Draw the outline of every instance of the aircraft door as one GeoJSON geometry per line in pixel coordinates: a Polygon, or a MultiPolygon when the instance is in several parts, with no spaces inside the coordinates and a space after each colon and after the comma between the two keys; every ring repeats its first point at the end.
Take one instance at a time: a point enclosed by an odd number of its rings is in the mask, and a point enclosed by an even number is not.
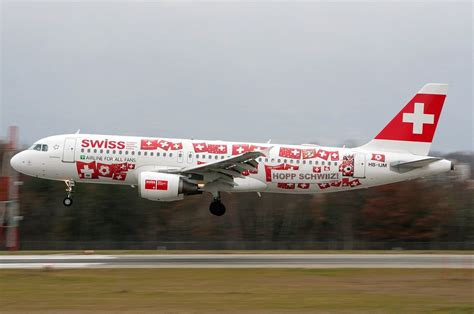
{"type": "Polygon", "coordinates": [[[178,163],[182,163],[183,161],[183,153],[182,151],[178,151],[177,154],[177,159],[178,163]]]}
{"type": "Polygon", "coordinates": [[[366,159],[366,155],[363,153],[355,153],[354,158],[354,172],[353,177],[356,178],[365,178],[366,159]]]}
{"type": "Polygon", "coordinates": [[[62,161],[65,162],[69,162],[71,163],[75,162],[75,152],[76,138],[66,138],[64,143],[63,152],[63,156],[62,161]]]}

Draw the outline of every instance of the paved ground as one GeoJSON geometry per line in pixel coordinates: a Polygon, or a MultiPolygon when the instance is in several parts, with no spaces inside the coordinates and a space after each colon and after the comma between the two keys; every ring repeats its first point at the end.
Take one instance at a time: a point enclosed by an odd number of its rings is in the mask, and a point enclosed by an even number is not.
{"type": "Polygon", "coordinates": [[[78,255],[55,254],[51,255],[34,255],[16,256],[12,255],[0,256],[0,269],[45,268],[49,267],[58,268],[270,268],[399,268],[453,268],[474,269],[474,255],[423,255],[409,254],[403,255],[381,254],[256,254],[190,254],[176,255],[172,254],[148,255],[78,255]]]}

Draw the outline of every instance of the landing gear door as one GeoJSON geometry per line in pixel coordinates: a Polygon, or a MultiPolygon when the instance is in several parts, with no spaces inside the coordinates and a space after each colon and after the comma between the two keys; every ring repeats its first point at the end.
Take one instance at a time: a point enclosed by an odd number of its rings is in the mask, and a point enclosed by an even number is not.
{"type": "Polygon", "coordinates": [[[62,161],[65,162],[71,163],[75,162],[75,154],[76,138],[66,138],[64,144],[63,150],[63,154],[62,161]]]}
{"type": "Polygon", "coordinates": [[[355,153],[354,160],[354,172],[353,177],[356,178],[365,178],[366,159],[366,155],[363,153],[355,153]]]}

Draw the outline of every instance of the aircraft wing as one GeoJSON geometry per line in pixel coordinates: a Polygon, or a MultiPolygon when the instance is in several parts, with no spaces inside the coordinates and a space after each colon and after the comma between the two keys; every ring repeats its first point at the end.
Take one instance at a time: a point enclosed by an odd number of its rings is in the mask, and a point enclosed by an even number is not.
{"type": "Polygon", "coordinates": [[[183,174],[193,174],[191,173],[202,174],[208,172],[220,173],[226,176],[235,177],[243,177],[242,172],[246,170],[252,171],[257,169],[258,163],[254,160],[258,158],[258,157],[265,156],[271,148],[271,147],[263,151],[256,151],[248,152],[238,155],[230,157],[226,159],[216,161],[188,168],[182,169],[180,172],[183,174]]]}

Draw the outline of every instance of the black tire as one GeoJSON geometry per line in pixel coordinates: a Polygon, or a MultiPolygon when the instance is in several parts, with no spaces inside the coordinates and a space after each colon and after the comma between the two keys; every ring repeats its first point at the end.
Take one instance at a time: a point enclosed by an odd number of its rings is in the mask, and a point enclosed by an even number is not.
{"type": "Polygon", "coordinates": [[[63,203],[64,206],[68,207],[72,205],[73,203],[73,199],[69,197],[65,197],[67,198],[64,198],[63,203]]]}
{"type": "Polygon", "coordinates": [[[216,216],[221,216],[225,214],[226,210],[225,206],[220,201],[216,200],[210,204],[210,205],[209,209],[212,214],[216,216]]]}

